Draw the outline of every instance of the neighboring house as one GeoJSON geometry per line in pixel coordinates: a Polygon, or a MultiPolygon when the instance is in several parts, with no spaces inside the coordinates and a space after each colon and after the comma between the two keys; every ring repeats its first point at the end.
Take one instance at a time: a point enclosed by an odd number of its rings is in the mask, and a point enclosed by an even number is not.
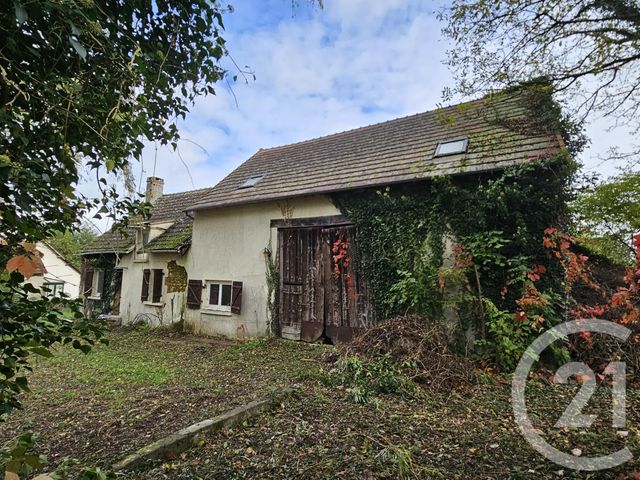
{"type": "Polygon", "coordinates": [[[129,238],[110,231],[85,252],[85,261],[111,257],[110,296],[105,304],[105,276],[99,269],[85,275],[85,294],[106,312],[119,313],[125,323],[155,315],[165,323],[184,319],[186,328],[198,334],[262,336],[276,330],[285,338],[315,341],[324,338],[332,341],[345,340],[374,322],[369,289],[352,262],[341,276],[332,275],[332,245],[352,239],[355,228],[331,201],[331,194],[342,191],[384,187],[393,184],[411,183],[415,185],[438,176],[484,173],[545,158],[562,149],[561,136],[554,134],[517,133],[502,124],[531,114],[516,94],[489,101],[480,100],[284,146],[260,150],[213,188],[163,196],[156,195],[161,179],[149,179],[147,197],[155,204],[150,222],[133,228],[129,238]],[[273,316],[274,300],[278,300],[280,310],[273,316]],[[268,324],[277,318],[277,329],[268,324]]]}
{"type": "Polygon", "coordinates": [[[192,218],[185,212],[202,197],[203,190],[163,195],[164,180],[151,176],[147,181],[146,200],[153,204],[152,215],[148,221],[133,224],[126,232],[110,231],[100,236],[83,251],[83,289],[87,309],[95,313],[122,317],[123,323],[144,322],[152,325],[169,324],[178,321],[183,317],[187,279],[185,264],[191,242],[192,218]]]}
{"type": "Polygon", "coordinates": [[[60,296],[64,293],[68,297],[72,299],[78,298],[80,287],[80,271],[76,268],[61,254],[46,242],[37,242],[36,249],[40,256],[36,259],[38,267],[36,273],[27,280],[37,288],[45,287],[48,291],[43,293],[48,296],[60,296]]]}

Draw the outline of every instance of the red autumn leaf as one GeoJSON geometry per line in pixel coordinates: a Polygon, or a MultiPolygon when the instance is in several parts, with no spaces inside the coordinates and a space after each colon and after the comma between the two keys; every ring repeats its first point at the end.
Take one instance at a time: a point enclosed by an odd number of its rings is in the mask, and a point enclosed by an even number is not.
{"type": "Polygon", "coordinates": [[[36,273],[43,273],[44,267],[41,260],[42,253],[37,250],[33,244],[25,243],[22,245],[27,252],[24,254],[15,256],[7,262],[6,267],[9,272],[17,271],[28,279],[36,273]]]}

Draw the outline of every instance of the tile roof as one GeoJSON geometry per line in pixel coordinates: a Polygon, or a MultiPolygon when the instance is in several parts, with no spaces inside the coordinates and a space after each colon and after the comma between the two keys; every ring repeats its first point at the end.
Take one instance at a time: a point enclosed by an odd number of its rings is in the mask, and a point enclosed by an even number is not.
{"type": "MultiPolygon", "coordinates": [[[[151,251],[178,251],[190,240],[192,223],[191,219],[184,212],[200,200],[209,189],[200,189],[191,191],[162,195],[153,206],[152,214],[148,222],[152,223],[175,222],[167,230],[157,237],[150,241],[146,248],[151,251]]],[[[135,240],[135,228],[131,227],[124,232],[110,230],[96,238],[93,242],[83,249],[83,254],[117,253],[121,254],[126,253],[133,247],[135,240]]]]}
{"type": "Polygon", "coordinates": [[[99,236],[88,245],[83,248],[82,253],[83,255],[107,253],[121,254],[126,252],[133,246],[135,238],[135,228],[131,227],[123,231],[115,230],[110,230],[99,236]]]}
{"type": "Polygon", "coordinates": [[[181,252],[190,246],[193,222],[193,219],[184,214],[183,216],[164,232],[150,241],[145,247],[145,251],[158,252],[181,252]]]}
{"type": "Polygon", "coordinates": [[[154,205],[152,215],[150,221],[153,223],[158,223],[164,221],[174,221],[182,216],[183,212],[193,205],[202,201],[207,193],[212,188],[201,189],[188,191],[164,195],[160,197],[154,205]]]}
{"type": "Polygon", "coordinates": [[[193,210],[266,201],[288,197],[325,193],[357,188],[418,180],[431,177],[498,169],[548,156],[562,147],[559,135],[550,133],[520,133],[506,126],[532,115],[525,107],[521,92],[496,96],[410,116],[293,144],[260,150],[211,189],[203,192],[193,210]],[[433,158],[438,142],[467,136],[469,143],[467,153],[433,158]],[[254,187],[238,188],[248,179],[256,176],[264,176],[254,187]]]}

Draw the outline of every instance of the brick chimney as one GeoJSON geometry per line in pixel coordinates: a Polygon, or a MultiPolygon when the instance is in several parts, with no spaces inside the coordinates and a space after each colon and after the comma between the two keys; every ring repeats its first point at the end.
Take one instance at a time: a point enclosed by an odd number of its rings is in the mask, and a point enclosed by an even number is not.
{"type": "Polygon", "coordinates": [[[147,202],[154,203],[163,195],[163,191],[164,181],[162,178],[154,177],[148,177],[147,179],[145,199],[147,202]]]}

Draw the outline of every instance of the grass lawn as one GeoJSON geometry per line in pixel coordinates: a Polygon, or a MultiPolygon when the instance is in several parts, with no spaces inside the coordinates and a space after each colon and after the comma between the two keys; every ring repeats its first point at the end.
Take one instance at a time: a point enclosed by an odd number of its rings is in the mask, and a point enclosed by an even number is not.
{"type": "MultiPolygon", "coordinates": [[[[87,356],[64,348],[52,359],[40,359],[31,378],[33,392],[24,399],[25,409],[12,415],[0,432],[0,444],[9,441],[25,428],[31,428],[40,436],[39,449],[49,456],[49,466],[55,466],[66,456],[73,456],[88,464],[107,466],[136,449],[164,435],[270,392],[274,388],[295,383],[300,387],[275,410],[249,420],[244,425],[210,435],[201,447],[170,461],[152,463],[135,472],[128,472],[124,478],[156,479],[263,478],[612,478],[623,478],[640,467],[637,459],[610,472],[576,473],[547,461],[525,443],[511,417],[510,384],[492,379],[462,394],[433,393],[419,388],[408,394],[381,396],[376,404],[359,405],[349,401],[344,388],[327,383],[321,356],[330,348],[277,340],[237,343],[220,340],[137,332],[111,332],[111,346],[99,348],[87,356]]],[[[549,442],[566,452],[579,448],[584,456],[613,452],[626,444],[634,454],[640,453],[636,427],[640,418],[639,391],[629,391],[627,401],[628,436],[622,438],[611,426],[611,400],[608,388],[600,387],[583,413],[601,414],[592,428],[574,431],[555,429],[553,425],[576,391],[576,387],[532,382],[527,393],[530,414],[549,442]]]]}

